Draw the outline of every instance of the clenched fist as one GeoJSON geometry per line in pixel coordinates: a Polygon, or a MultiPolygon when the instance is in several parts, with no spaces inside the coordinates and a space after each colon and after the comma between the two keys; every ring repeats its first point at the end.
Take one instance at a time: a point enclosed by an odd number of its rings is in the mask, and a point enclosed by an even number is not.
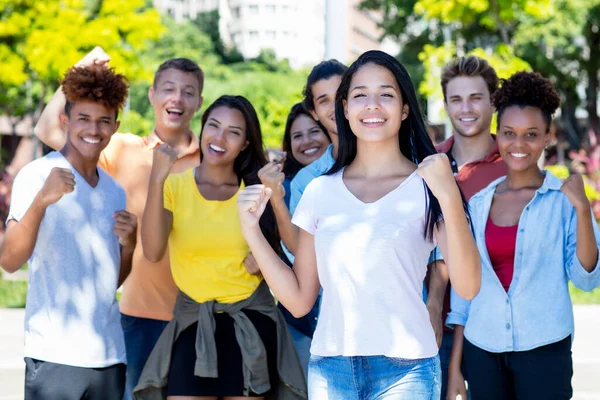
{"type": "Polygon", "coordinates": [[[270,162],[260,169],[258,173],[258,176],[263,185],[271,189],[272,193],[271,198],[276,199],[283,199],[285,195],[285,189],[283,186],[285,175],[282,171],[282,165],[278,163],[274,162],[270,162]]]}
{"type": "Polygon", "coordinates": [[[262,274],[256,260],[252,254],[253,253],[249,253],[247,257],[246,257],[244,261],[244,265],[248,273],[252,275],[258,276],[262,276],[262,274]]]}
{"type": "Polygon", "coordinates": [[[91,51],[82,58],[75,66],[82,67],[89,67],[94,68],[109,69],[109,63],[111,59],[105,51],[99,46],[97,46],[91,51]]]}
{"type": "Polygon", "coordinates": [[[172,148],[165,143],[155,148],[153,155],[153,163],[151,173],[151,180],[157,182],[163,183],[166,179],[170,172],[172,167],[177,159],[177,152],[172,148]]]}
{"type": "Polygon", "coordinates": [[[272,194],[272,190],[264,185],[252,185],[245,188],[238,193],[238,210],[242,229],[254,228],[258,226],[260,218],[261,217],[272,194]]]}
{"type": "Polygon", "coordinates": [[[57,202],[66,194],[74,191],[75,184],[74,175],[70,169],[56,167],[52,169],[37,197],[40,203],[45,207],[46,207],[57,202]]]}
{"type": "Polygon", "coordinates": [[[570,202],[574,207],[578,211],[587,211],[590,207],[590,203],[586,196],[584,184],[582,176],[578,174],[573,174],[563,182],[560,190],[566,195],[570,202]]]}
{"type": "Polygon", "coordinates": [[[427,157],[418,165],[417,172],[419,176],[421,176],[438,201],[442,202],[458,193],[458,188],[450,164],[447,154],[439,153],[427,157]]]}
{"type": "Polygon", "coordinates": [[[116,219],[113,232],[119,237],[119,241],[121,245],[126,248],[134,249],[137,241],[137,220],[136,216],[124,210],[116,212],[112,217],[116,219]]]}

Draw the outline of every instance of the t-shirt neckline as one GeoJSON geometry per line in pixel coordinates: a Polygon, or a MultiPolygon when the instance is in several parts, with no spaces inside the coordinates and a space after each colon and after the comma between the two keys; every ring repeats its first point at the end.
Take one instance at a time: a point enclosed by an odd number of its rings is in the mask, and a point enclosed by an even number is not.
{"type": "Polygon", "coordinates": [[[364,207],[368,207],[376,205],[384,201],[396,192],[401,190],[417,173],[416,169],[408,176],[396,187],[378,199],[372,202],[365,202],[361,200],[352,193],[346,185],[343,179],[343,175],[346,167],[344,167],[336,174],[338,181],[341,186],[342,190],[348,198],[364,207]]]}

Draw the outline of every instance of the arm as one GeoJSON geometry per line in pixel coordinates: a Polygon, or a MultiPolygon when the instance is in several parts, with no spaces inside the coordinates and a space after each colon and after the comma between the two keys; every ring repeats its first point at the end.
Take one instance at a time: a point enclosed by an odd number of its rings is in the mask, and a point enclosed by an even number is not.
{"type": "Polygon", "coordinates": [[[448,372],[449,376],[448,379],[447,400],[455,400],[459,394],[463,400],[467,400],[466,388],[461,366],[462,364],[462,360],[464,336],[464,326],[456,325],[454,331],[454,336],[448,372]]]}
{"type": "MultiPolygon", "coordinates": [[[[61,86],[57,90],[50,101],[44,109],[34,129],[35,135],[45,144],[55,150],[60,150],[66,144],[66,133],[60,123],[59,116],[65,109],[66,99],[61,86]]],[[[93,66],[99,68],[108,68],[108,64],[110,58],[101,47],[96,47],[81,60],[75,66],[93,66]]]]}
{"type": "MultiPolygon", "coordinates": [[[[435,260],[428,266],[429,272],[429,285],[426,305],[429,313],[432,326],[436,335],[436,341],[440,347],[443,335],[443,325],[442,314],[445,295],[449,280],[447,266],[443,260],[435,260]]],[[[437,249],[433,251],[437,253],[437,249]]]]}
{"type": "Polygon", "coordinates": [[[598,245],[595,237],[593,224],[595,224],[592,219],[592,212],[589,207],[582,210],[576,210],[577,221],[576,246],[576,254],[579,261],[583,268],[590,274],[595,269],[598,262],[598,245]]]}
{"type": "Polygon", "coordinates": [[[121,258],[118,282],[118,287],[121,286],[130,273],[131,271],[133,255],[137,240],[137,220],[136,216],[124,210],[116,212],[112,217],[116,219],[114,229],[114,233],[118,236],[121,247],[121,258]]]}
{"type": "Polygon", "coordinates": [[[141,234],[143,252],[145,257],[152,262],[158,262],[163,258],[167,247],[169,234],[172,228],[173,219],[173,215],[171,211],[165,208],[164,199],[164,190],[165,182],[173,165],[177,158],[177,153],[165,143],[154,149],[152,170],[150,176],[148,194],[146,204],[143,215],[141,234]]]}
{"type": "Polygon", "coordinates": [[[271,190],[261,185],[254,185],[246,188],[238,194],[238,206],[243,234],[259,266],[264,277],[275,296],[296,318],[306,315],[312,308],[317,298],[320,287],[317,271],[316,258],[313,235],[303,230],[300,231],[298,247],[293,270],[289,268],[272,249],[259,228],[258,221],[264,210],[271,194],[271,190]]]}
{"type": "MultiPolygon", "coordinates": [[[[14,272],[21,268],[31,256],[35,247],[40,225],[46,210],[48,206],[55,203],[60,200],[64,194],[72,192],[75,184],[74,177],[70,169],[53,168],[41,189],[36,195],[32,203],[19,221],[12,219],[8,222],[4,239],[0,248],[0,264],[4,270],[10,273],[14,272]]],[[[20,201],[19,196],[14,196],[13,201],[20,201]]]]}

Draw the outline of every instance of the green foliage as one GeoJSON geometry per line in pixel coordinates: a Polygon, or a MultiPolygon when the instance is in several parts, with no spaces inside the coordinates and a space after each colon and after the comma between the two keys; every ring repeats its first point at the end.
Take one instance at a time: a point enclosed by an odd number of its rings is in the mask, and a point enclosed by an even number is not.
{"type": "Polygon", "coordinates": [[[0,272],[0,308],[21,308],[25,307],[26,298],[28,285],[26,281],[9,281],[2,279],[2,275],[0,272]]]}
{"type": "Polygon", "coordinates": [[[585,292],[581,290],[574,287],[572,283],[569,283],[569,291],[573,304],[600,304],[600,288],[597,288],[589,292],[585,292]]]}

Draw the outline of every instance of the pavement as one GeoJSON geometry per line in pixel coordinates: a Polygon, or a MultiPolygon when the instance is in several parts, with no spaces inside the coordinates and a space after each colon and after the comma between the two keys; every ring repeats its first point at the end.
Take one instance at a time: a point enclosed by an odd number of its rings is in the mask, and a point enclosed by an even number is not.
{"type": "MultiPolygon", "coordinates": [[[[600,400],[600,305],[593,305],[585,306],[574,306],[576,334],[573,346],[574,374],[573,380],[574,394],[573,400],[600,400]]],[[[23,337],[24,309],[0,309],[0,400],[22,400],[24,386],[23,337]]]]}

